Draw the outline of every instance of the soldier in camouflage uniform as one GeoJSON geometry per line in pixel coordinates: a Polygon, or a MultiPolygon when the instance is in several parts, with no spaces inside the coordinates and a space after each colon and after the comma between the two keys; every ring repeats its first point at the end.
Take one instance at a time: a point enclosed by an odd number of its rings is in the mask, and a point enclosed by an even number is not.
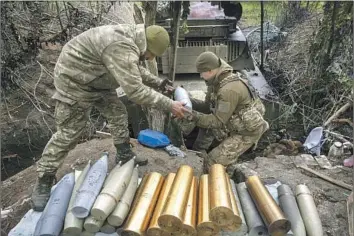
{"type": "MultiPolygon", "coordinates": [[[[92,108],[96,107],[107,120],[114,144],[117,150],[116,162],[126,162],[135,156],[131,149],[129,142],[128,115],[125,107],[117,96],[116,89],[120,86],[132,102],[143,105],[155,106],[160,109],[171,112],[178,117],[182,117],[185,110],[182,103],[174,101],[149,87],[165,89],[169,81],[160,79],[147,71],[141,64],[142,60],[151,60],[162,55],[169,45],[169,37],[167,31],[159,26],[150,26],[145,29],[145,25],[137,25],[120,24],[93,28],[77,36],[68,42],[63,48],[54,70],[54,84],[57,90],[53,97],[56,101],[55,118],[57,129],[46,146],[37,167],[38,177],[32,196],[33,209],[42,211],[47,203],[57,170],[63,162],[69,151],[75,147],[88,119],[92,108]]],[[[141,165],[148,163],[146,157],[137,156],[135,160],[141,165]]]]}
{"type": "Polygon", "coordinates": [[[246,80],[242,79],[240,74],[234,74],[231,66],[211,52],[204,52],[197,58],[196,65],[198,71],[207,84],[208,88],[205,101],[192,99],[193,107],[193,114],[187,118],[191,120],[201,129],[194,145],[194,150],[204,151],[204,170],[206,173],[211,165],[217,163],[224,165],[231,176],[233,173],[234,165],[237,161],[239,156],[256,144],[262,135],[269,127],[268,123],[263,118],[265,109],[261,101],[252,91],[248,85],[246,80]],[[221,143],[207,154],[206,151],[210,146],[214,139],[221,143]]]}

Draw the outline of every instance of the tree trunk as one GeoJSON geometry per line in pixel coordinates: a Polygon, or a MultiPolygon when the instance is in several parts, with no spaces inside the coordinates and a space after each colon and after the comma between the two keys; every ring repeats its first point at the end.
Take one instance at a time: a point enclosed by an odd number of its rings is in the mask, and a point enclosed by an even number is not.
{"type": "MultiPolygon", "coordinates": [[[[164,130],[166,115],[164,111],[155,108],[147,107],[143,107],[143,109],[146,115],[149,125],[150,129],[162,132],[164,132],[164,130]]],[[[146,27],[155,24],[156,13],[157,7],[157,2],[152,1],[148,1],[143,3],[143,8],[145,12],[145,19],[139,19],[145,22],[146,27]]],[[[152,60],[154,61],[145,61],[145,67],[153,74],[157,76],[158,76],[158,71],[156,59],[152,60]]]]}

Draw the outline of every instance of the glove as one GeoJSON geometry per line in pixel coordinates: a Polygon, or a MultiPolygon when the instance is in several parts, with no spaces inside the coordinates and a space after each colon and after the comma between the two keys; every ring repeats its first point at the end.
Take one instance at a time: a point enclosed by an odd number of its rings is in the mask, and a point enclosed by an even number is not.
{"type": "Polygon", "coordinates": [[[164,79],[161,83],[158,88],[158,89],[163,92],[162,93],[166,95],[170,95],[173,94],[173,93],[175,89],[173,86],[173,82],[168,79],[164,79]]]}

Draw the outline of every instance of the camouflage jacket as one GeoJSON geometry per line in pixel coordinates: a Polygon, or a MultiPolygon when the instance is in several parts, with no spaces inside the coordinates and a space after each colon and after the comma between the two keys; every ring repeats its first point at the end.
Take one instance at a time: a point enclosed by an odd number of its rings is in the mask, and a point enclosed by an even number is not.
{"type": "MultiPolygon", "coordinates": [[[[193,106],[195,105],[204,110],[205,111],[209,106],[210,114],[204,114],[196,112],[197,119],[196,124],[198,127],[205,128],[209,128],[215,130],[223,130],[227,132],[234,131],[238,131],[239,134],[250,135],[254,133],[244,128],[243,120],[241,118],[245,112],[248,115],[247,111],[251,109],[255,103],[254,95],[248,86],[245,80],[241,79],[240,75],[232,73],[233,69],[226,62],[222,61],[221,69],[212,82],[208,87],[208,90],[206,95],[205,102],[193,100],[193,106]]],[[[253,120],[259,123],[263,123],[263,116],[260,120],[253,120]]],[[[254,116],[253,112],[250,116],[254,116]]]]}
{"type": "Polygon", "coordinates": [[[56,65],[54,72],[54,84],[57,91],[53,98],[72,104],[78,101],[86,102],[95,101],[105,94],[101,92],[112,92],[120,86],[132,102],[145,105],[152,105],[170,111],[173,101],[147,86],[156,87],[163,81],[140,65],[140,57],[146,50],[146,38],[144,25],[137,25],[119,24],[117,25],[110,25],[93,28],[77,36],[68,42],[63,48],[56,65]]]}

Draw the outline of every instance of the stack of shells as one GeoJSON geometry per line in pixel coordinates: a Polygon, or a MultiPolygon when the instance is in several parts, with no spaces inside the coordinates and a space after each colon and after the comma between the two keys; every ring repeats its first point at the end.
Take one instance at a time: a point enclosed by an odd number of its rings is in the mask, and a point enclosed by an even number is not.
{"type": "Polygon", "coordinates": [[[110,234],[114,233],[120,227],[122,236],[200,236],[210,236],[214,235],[231,236],[285,235],[306,236],[317,236],[323,234],[321,222],[312,196],[306,185],[297,185],[295,196],[289,186],[281,184],[278,188],[279,207],[258,176],[249,176],[247,181],[236,185],[228,176],[223,166],[219,164],[212,165],[208,174],[201,175],[199,179],[193,174],[193,170],[190,166],[184,165],[180,166],[176,173],[170,173],[164,177],[156,172],[149,173],[144,176],[138,189],[138,166],[134,166],[134,158],[123,165],[118,164],[107,177],[108,165],[108,154],[104,152],[102,156],[92,167],[89,162],[83,171],[65,175],[53,190],[47,205],[36,226],[34,235],[59,235],[62,231],[63,235],[73,235],[92,236],[99,232],[110,234]]]}
{"type": "Polygon", "coordinates": [[[314,201],[308,188],[304,185],[297,185],[295,196],[288,185],[282,185],[278,186],[279,206],[258,176],[249,176],[246,181],[236,185],[228,176],[223,166],[219,164],[211,165],[209,173],[202,175],[199,179],[193,175],[193,168],[183,164],[176,173],[170,173],[164,177],[160,173],[153,172],[145,175],[137,193],[130,212],[121,232],[121,236],[210,236],[214,235],[229,236],[256,236],[263,235],[280,236],[287,235],[304,236],[309,235],[313,236],[322,235],[322,225],[314,201]]]}
{"type": "Polygon", "coordinates": [[[35,235],[58,235],[62,232],[65,235],[85,235],[90,236],[94,235],[98,232],[109,234],[116,232],[117,228],[122,225],[129,212],[131,204],[138,186],[138,166],[134,166],[134,158],[123,165],[118,164],[107,177],[108,167],[108,153],[105,152],[100,159],[91,166],[90,161],[82,171],[65,175],[51,194],[50,198],[44,211],[36,226],[35,235]]]}
{"type": "Polygon", "coordinates": [[[247,233],[247,227],[241,211],[237,202],[235,194],[236,190],[234,182],[230,180],[223,166],[219,164],[214,164],[210,170],[210,174],[202,175],[199,179],[193,175],[193,169],[187,165],[183,165],[178,169],[177,173],[170,173],[165,177],[155,172],[145,175],[137,193],[132,209],[123,228],[122,236],[139,236],[143,235],[152,236],[176,236],[217,235],[223,231],[228,232],[243,231],[243,235],[247,233]]]}

